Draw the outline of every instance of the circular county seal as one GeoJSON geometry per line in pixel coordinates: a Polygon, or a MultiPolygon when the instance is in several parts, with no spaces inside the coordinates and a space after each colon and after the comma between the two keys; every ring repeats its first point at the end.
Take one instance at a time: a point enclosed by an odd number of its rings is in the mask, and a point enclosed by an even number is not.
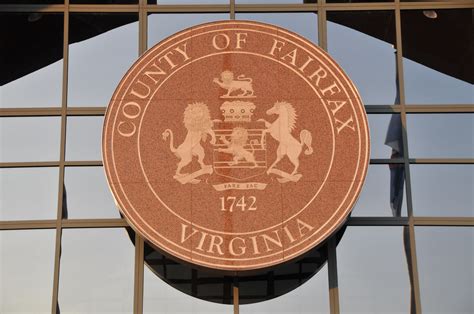
{"type": "Polygon", "coordinates": [[[196,26],[180,32],[164,40],[149,50],[131,67],[118,86],[107,109],[103,132],[103,160],[109,185],[121,211],[131,226],[151,243],[180,260],[215,269],[241,271],[269,267],[294,258],[318,245],[343,225],[357,199],[365,178],[369,159],[369,138],[366,114],[356,89],[345,73],[323,50],[296,34],[275,26],[247,21],[221,21],[196,26]]]}

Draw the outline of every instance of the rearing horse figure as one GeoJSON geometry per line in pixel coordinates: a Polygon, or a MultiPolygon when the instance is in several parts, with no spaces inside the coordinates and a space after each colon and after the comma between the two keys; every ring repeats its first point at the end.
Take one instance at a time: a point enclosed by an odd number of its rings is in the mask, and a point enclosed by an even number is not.
{"type": "Polygon", "coordinates": [[[297,115],[294,108],[290,103],[282,101],[283,102],[276,102],[273,107],[266,112],[269,116],[277,113],[278,117],[272,124],[263,119],[257,120],[265,122],[265,127],[267,128],[262,135],[262,140],[265,133],[269,133],[279,144],[277,151],[277,157],[273,164],[268,169],[266,174],[270,173],[277,163],[286,155],[294,166],[294,169],[291,175],[297,174],[299,163],[299,157],[305,144],[307,147],[304,154],[309,155],[313,153],[313,148],[311,147],[312,139],[311,133],[307,130],[302,130],[300,133],[300,142],[290,134],[295,128],[297,115]]]}

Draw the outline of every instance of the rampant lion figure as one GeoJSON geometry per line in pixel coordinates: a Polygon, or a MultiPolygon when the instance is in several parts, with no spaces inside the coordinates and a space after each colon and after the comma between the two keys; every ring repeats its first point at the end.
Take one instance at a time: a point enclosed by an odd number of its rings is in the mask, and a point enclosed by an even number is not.
{"type": "Polygon", "coordinates": [[[192,160],[193,156],[197,156],[198,161],[202,168],[211,167],[210,165],[205,165],[204,162],[205,152],[200,142],[203,141],[205,142],[208,134],[212,137],[210,143],[214,145],[216,141],[215,133],[212,129],[213,123],[207,105],[200,102],[195,102],[187,106],[184,112],[184,125],[188,132],[182,144],[175,148],[174,147],[173,133],[170,129],[166,129],[162,134],[163,140],[167,140],[170,136],[170,149],[180,160],[177,167],[176,173],[176,177],[188,175],[181,173],[181,169],[189,164],[192,160]]]}
{"type": "Polygon", "coordinates": [[[240,160],[244,160],[247,162],[253,163],[253,167],[258,167],[253,153],[254,148],[253,147],[254,142],[252,140],[250,143],[253,151],[247,151],[244,147],[248,140],[248,132],[245,128],[237,127],[233,129],[230,137],[231,139],[229,142],[224,135],[220,137],[220,138],[228,148],[221,148],[217,149],[217,151],[226,153],[234,155],[233,160],[229,165],[234,165],[238,164],[240,160]]]}
{"type": "Polygon", "coordinates": [[[246,75],[239,75],[235,81],[233,72],[229,71],[223,71],[221,74],[221,80],[214,78],[213,82],[217,84],[222,88],[227,90],[227,94],[221,97],[230,97],[233,92],[240,90],[243,91],[238,95],[234,96],[239,97],[247,96],[245,97],[253,96],[254,92],[252,84],[252,79],[244,76],[246,75]]]}

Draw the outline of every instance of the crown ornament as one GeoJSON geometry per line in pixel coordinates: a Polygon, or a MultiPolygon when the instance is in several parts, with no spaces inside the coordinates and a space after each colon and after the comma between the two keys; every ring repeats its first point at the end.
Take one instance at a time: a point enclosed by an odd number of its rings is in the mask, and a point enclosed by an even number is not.
{"type": "Polygon", "coordinates": [[[227,101],[222,104],[220,108],[222,113],[224,117],[224,122],[250,122],[256,107],[252,102],[242,101],[236,100],[238,101],[227,101]]]}

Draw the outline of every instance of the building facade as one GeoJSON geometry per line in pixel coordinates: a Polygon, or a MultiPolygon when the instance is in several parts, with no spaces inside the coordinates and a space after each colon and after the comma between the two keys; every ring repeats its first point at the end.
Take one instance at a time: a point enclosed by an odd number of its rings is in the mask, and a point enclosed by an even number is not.
{"type": "Polygon", "coordinates": [[[21,1],[0,1],[1,48],[0,130],[0,313],[375,313],[474,313],[474,176],[473,7],[472,1],[336,0],[302,1],[295,0],[253,1],[158,0],[158,4],[142,0],[110,1],[79,0],[21,1]],[[369,119],[371,138],[371,160],[364,189],[345,226],[323,245],[291,263],[253,274],[223,274],[182,265],[152,248],[129,228],[116,207],[106,182],[101,159],[101,134],[105,109],[119,81],[140,54],[173,33],[200,23],[229,19],[253,20],[280,26],[302,35],[327,51],[351,78],[361,94],[369,119]]]}

